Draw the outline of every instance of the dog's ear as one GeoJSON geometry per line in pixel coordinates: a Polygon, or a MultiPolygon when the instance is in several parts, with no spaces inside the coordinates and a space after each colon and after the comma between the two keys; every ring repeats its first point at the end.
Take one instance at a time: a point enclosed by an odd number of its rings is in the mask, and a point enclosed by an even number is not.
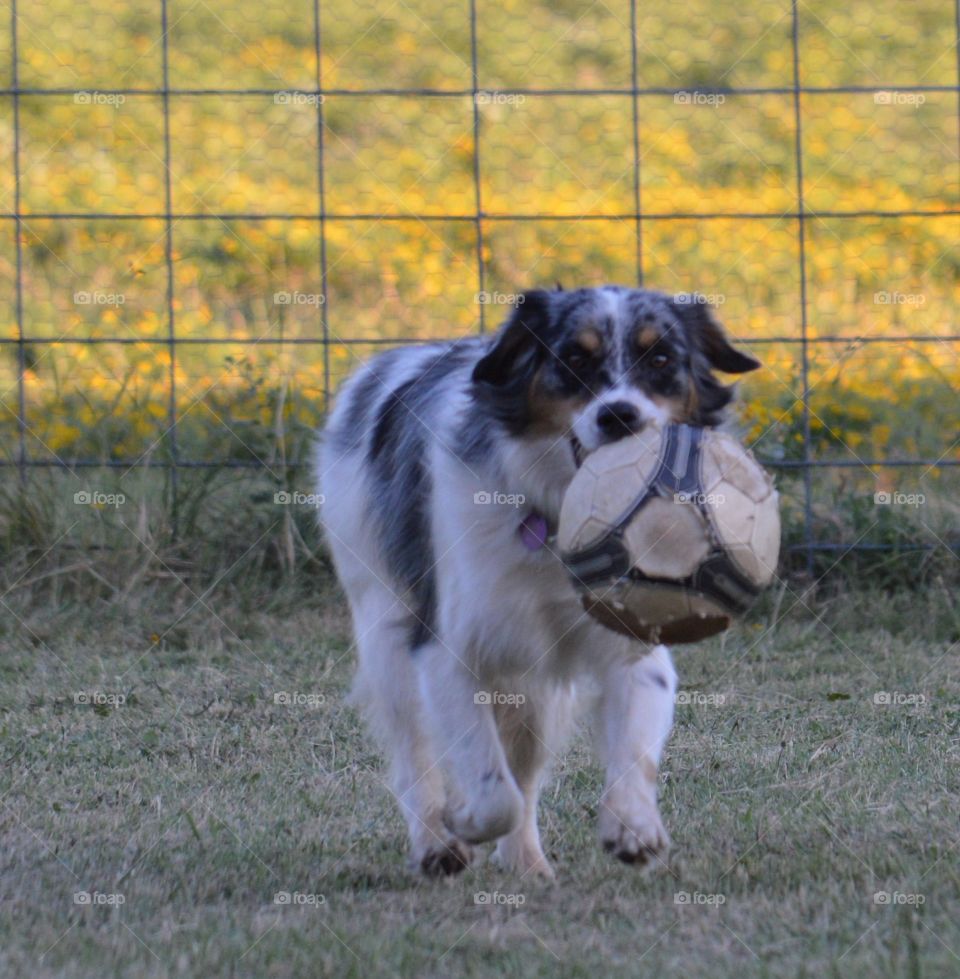
{"type": "Polygon", "coordinates": [[[531,374],[546,352],[545,336],[550,324],[550,293],[544,290],[532,290],[521,295],[510,318],[501,329],[492,347],[474,367],[472,378],[475,383],[498,388],[505,387],[531,374]]]}
{"type": "Polygon", "coordinates": [[[727,339],[723,329],[714,317],[712,308],[697,294],[690,294],[676,297],[671,304],[684,326],[689,343],[705,357],[710,366],[725,373],[736,374],[745,373],[759,368],[761,364],[757,359],[734,348],[727,339]]]}

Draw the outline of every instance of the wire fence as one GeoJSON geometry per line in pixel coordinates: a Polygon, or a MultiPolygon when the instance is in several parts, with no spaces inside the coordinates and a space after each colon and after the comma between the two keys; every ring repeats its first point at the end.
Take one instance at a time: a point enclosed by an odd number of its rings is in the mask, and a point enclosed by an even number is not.
{"type": "MultiPolygon", "coordinates": [[[[803,552],[880,548],[890,545],[817,539],[814,516],[815,482],[818,471],[852,469],[946,469],[960,465],[951,428],[956,412],[948,406],[942,453],[900,457],[817,458],[812,433],[816,415],[811,406],[811,351],[821,345],[957,344],[960,334],[953,329],[854,336],[811,331],[811,223],[831,221],[921,219],[927,222],[950,222],[960,233],[960,206],[831,209],[811,206],[805,196],[805,127],[808,107],[820,100],[843,95],[866,95],[878,102],[934,95],[955,96],[960,122],[960,3],[955,4],[957,84],[901,85],[803,85],[801,68],[803,45],[799,0],[784,6],[789,20],[792,83],[784,86],[644,86],[640,68],[637,0],[629,3],[630,83],[629,87],[486,87],[479,60],[477,0],[464,5],[463,16],[469,19],[469,87],[378,87],[361,89],[324,84],[324,18],[338,16],[313,0],[313,85],[309,87],[178,87],[171,82],[171,15],[168,0],[160,0],[161,86],[98,88],[93,97],[158,100],[162,109],[162,207],[137,210],[49,210],[24,206],[23,177],[30,163],[23,142],[24,100],[92,97],[76,88],[21,84],[19,0],[10,0],[10,85],[0,91],[12,108],[12,205],[0,214],[0,222],[13,222],[15,246],[14,305],[15,335],[0,337],[0,344],[16,351],[16,447],[0,464],[26,474],[29,469],[154,466],[168,470],[175,489],[178,472],[192,468],[260,467],[258,460],[217,460],[186,455],[178,440],[182,412],[177,389],[177,361],[189,347],[236,343],[232,338],[186,336],[178,330],[176,255],[180,229],[195,221],[250,222],[306,222],[315,227],[318,260],[315,271],[319,292],[312,335],[256,338],[255,344],[319,350],[322,362],[324,410],[335,388],[330,352],[332,348],[370,347],[418,341],[417,335],[351,337],[331,330],[330,317],[336,298],[330,290],[329,230],[334,222],[384,224],[398,221],[472,226],[475,287],[478,295],[488,294],[489,231],[499,223],[600,222],[632,228],[635,282],[643,285],[649,278],[646,237],[654,224],[699,221],[788,222],[794,228],[796,255],[796,332],[737,337],[745,345],[789,347],[798,351],[801,448],[796,458],[764,457],[767,466],[797,474],[802,481],[803,532],[793,546],[803,552]],[[25,309],[25,242],[31,223],[162,222],[166,279],[163,334],[145,337],[110,335],[69,339],[72,345],[145,344],[166,350],[168,361],[163,454],[120,459],[37,457],[29,450],[31,425],[26,392],[32,350],[60,342],[62,337],[31,335],[25,309]],[[732,210],[663,210],[646,204],[642,176],[645,157],[645,99],[741,99],[754,96],[782,96],[793,101],[793,205],[785,209],[732,210]],[[519,98],[595,100],[604,97],[617,99],[632,146],[632,207],[614,212],[607,208],[579,213],[503,211],[485,201],[484,106],[519,98]],[[326,163],[329,100],[371,99],[470,100],[473,206],[457,212],[346,210],[329,205],[330,177],[326,163]],[[315,209],[282,211],[209,210],[198,213],[177,209],[172,176],[177,164],[171,126],[173,105],[206,97],[259,100],[295,100],[315,106],[315,209]]],[[[480,301],[475,328],[482,332],[492,328],[490,307],[480,301]]],[[[953,152],[960,180],[960,134],[953,152]]],[[[288,466],[306,465],[295,458],[288,466]]]]}

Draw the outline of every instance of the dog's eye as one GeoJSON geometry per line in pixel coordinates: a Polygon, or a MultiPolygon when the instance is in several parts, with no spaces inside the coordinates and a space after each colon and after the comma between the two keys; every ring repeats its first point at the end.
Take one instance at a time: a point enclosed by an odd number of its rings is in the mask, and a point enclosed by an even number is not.
{"type": "Polygon", "coordinates": [[[566,366],[573,371],[577,372],[588,366],[591,360],[591,355],[587,352],[581,349],[575,349],[567,353],[564,359],[566,366]]]}
{"type": "Polygon", "coordinates": [[[671,358],[668,354],[661,352],[651,355],[649,363],[654,369],[661,370],[669,366],[671,362],[671,358]]]}

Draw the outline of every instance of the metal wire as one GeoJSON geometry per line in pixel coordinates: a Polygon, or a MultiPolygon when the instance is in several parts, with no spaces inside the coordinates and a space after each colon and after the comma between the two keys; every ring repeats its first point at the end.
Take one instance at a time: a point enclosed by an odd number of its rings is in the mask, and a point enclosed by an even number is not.
{"type": "MultiPolygon", "coordinates": [[[[317,98],[317,211],[312,213],[176,212],[173,207],[170,100],[210,96],[252,98],[277,95],[276,88],[194,88],[170,86],[167,0],[159,0],[162,25],[162,88],[98,88],[97,94],[161,99],[164,152],[164,208],[162,212],[122,213],[103,211],[24,211],[21,190],[21,98],[75,96],[77,88],[20,86],[17,0],[11,0],[11,87],[0,87],[0,96],[12,97],[14,210],[0,213],[0,221],[13,221],[16,234],[15,337],[0,338],[0,343],[17,347],[17,448],[14,459],[0,459],[0,468],[16,468],[24,480],[29,469],[150,468],[170,471],[175,523],[177,470],[202,469],[264,470],[264,464],[257,461],[181,459],[177,439],[176,357],[178,345],[307,345],[323,347],[324,409],[329,405],[331,383],[330,344],[379,346],[421,342],[421,338],[346,337],[330,340],[327,229],[330,222],[467,222],[474,225],[478,291],[486,291],[484,225],[488,222],[628,221],[635,224],[637,284],[643,284],[643,228],[647,222],[731,220],[797,222],[800,335],[738,339],[745,345],[783,344],[800,346],[801,362],[803,446],[801,459],[765,461],[770,468],[801,471],[803,480],[803,542],[794,548],[805,552],[811,569],[814,551],[846,551],[846,544],[813,540],[813,472],[817,469],[869,468],[960,467],[958,459],[816,459],[812,457],[809,371],[811,346],[822,344],[891,344],[960,341],[960,335],[811,336],[808,323],[807,223],[813,219],[896,218],[913,217],[936,220],[960,215],[960,208],[924,209],[810,210],[804,200],[802,99],[841,94],[875,94],[877,85],[802,86],[800,68],[800,24],[797,0],[791,0],[793,80],[792,86],[698,87],[698,93],[729,96],[784,95],[793,99],[795,131],[796,210],[784,212],[659,212],[643,210],[641,194],[642,98],[683,94],[687,89],[639,85],[638,19],[637,0],[630,0],[631,46],[631,83],[630,87],[480,89],[476,0],[469,0],[471,84],[469,88],[330,88],[323,86],[321,0],[313,0],[315,88],[285,88],[289,94],[317,98]],[[625,96],[631,99],[633,152],[633,210],[625,213],[492,213],[484,208],[481,184],[481,116],[478,96],[482,90],[505,96],[570,97],[625,96]],[[474,209],[472,213],[351,213],[327,211],[324,102],[328,98],[399,98],[472,99],[474,209]],[[319,272],[323,302],[318,305],[318,337],[181,337],[177,335],[174,264],[174,227],[178,222],[207,221],[316,221],[318,226],[319,272]],[[25,335],[23,229],[24,219],[59,221],[163,221],[165,230],[166,301],[167,335],[150,338],[94,337],[66,340],[25,335]],[[25,378],[28,346],[56,344],[149,344],[167,346],[170,361],[168,399],[169,459],[33,459],[28,456],[25,378]]],[[[899,93],[957,93],[960,118],[960,0],[955,0],[957,44],[957,85],[884,85],[884,91],[899,93]]],[[[854,550],[890,550],[891,546],[860,542],[854,550]]],[[[480,303],[479,330],[486,330],[485,304],[480,303]]],[[[284,463],[285,468],[304,468],[308,463],[295,460],[284,463]]],[[[930,550],[926,545],[907,545],[907,549],[930,550]]]]}
{"type": "Polygon", "coordinates": [[[801,329],[800,347],[801,353],[803,461],[804,513],[804,543],[806,547],[808,573],[812,576],[814,568],[813,537],[813,495],[811,459],[811,415],[809,401],[809,344],[806,254],[806,238],[802,138],[802,122],[800,78],[799,14],[797,0],[791,0],[792,23],[793,95],[795,130],[795,158],[797,209],[797,229],[799,249],[799,274],[801,329]]]}
{"type": "MultiPolygon", "coordinates": [[[[689,92],[689,88],[665,87],[526,88],[522,87],[497,87],[483,90],[493,93],[507,95],[590,97],[601,95],[645,96],[674,95],[689,92]]],[[[403,88],[373,88],[369,89],[285,87],[281,90],[292,95],[317,96],[408,97],[413,96],[462,98],[474,95],[473,89],[403,88]]],[[[103,95],[159,96],[166,92],[173,96],[195,97],[212,96],[275,96],[279,90],[275,88],[119,88],[99,87],[94,90],[103,95]]],[[[919,85],[889,86],[799,86],[800,93],[814,95],[849,94],[874,94],[879,88],[891,92],[956,92],[956,85],[919,85]]],[[[750,95],[793,95],[797,89],[793,87],[733,87],[698,85],[697,90],[701,94],[750,95]]],[[[78,88],[52,88],[17,87],[0,89],[0,95],[76,95],[78,88]]]]}
{"type": "Polygon", "coordinates": [[[631,0],[630,7],[631,51],[631,79],[633,92],[631,100],[633,132],[634,194],[636,266],[637,285],[642,286],[644,282],[643,253],[643,225],[641,199],[641,159],[639,93],[639,76],[638,21],[637,0],[631,0]]]}
{"type": "MultiPolygon", "coordinates": [[[[258,213],[206,211],[199,213],[155,212],[146,213],[86,212],[31,212],[20,214],[33,220],[99,220],[210,221],[272,221],[277,220],[300,221],[367,221],[374,222],[395,221],[412,222],[435,221],[476,223],[478,213],[458,214],[406,212],[402,213],[286,213],[278,212],[258,213]]],[[[771,220],[800,219],[800,212],[787,210],[775,212],[640,212],[614,213],[517,213],[501,214],[483,211],[478,216],[484,221],[662,221],[747,219],[752,220],[771,220]]],[[[959,208],[938,210],[869,210],[847,211],[809,210],[803,215],[806,219],[855,218],[949,217],[960,215],[959,208]]],[[[15,213],[0,213],[0,220],[20,220],[15,213]]]]}
{"type": "MultiPolygon", "coordinates": [[[[330,404],[331,373],[329,347],[328,290],[327,240],[326,231],[325,136],[324,98],[317,98],[317,140],[318,162],[317,181],[318,181],[320,272],[323,301],[318,310],[323,343],[324,411],[328,412],[330,404]]],[[[322,90],[322,33],[320,0],[314,0],[314,29],[315,75],[318,95],[322,90]]]]}
{"type": "MultiPolygon", "coordinates": [[[[481,121],[479,106],[479,75],[476,0],[470,0],[470,20],[471,84],[473,135],[473,169],[475,204],[474,224],[475,228],[478,293],[482,295],[485,291],[485,270],[483,224],[484,216],[482,203],[480,145],[481,121]]],[[[481,333],[486,332],[486,304],[480,304],[480,319],[479,328],[481,333]]]]}
{"type": "Polygon", "coordinates": [[[165,262],[167,274],[167,305],[169,362],[168,441],[172,463],[170,468],[171,490],[171,521],[173,533],[177,537],[179,524],[178,461],[176,387],[176,347],[175,286],[173,232],[172,161],[169,78],[168,5],[167,0],[161,0],[162,40],[162,73],[164,90],[162,95],[163,119],[165,221],[165,262]]]}
{"type": "Polygon", "coordinates": [[[15,311],[17,331],[17,385],[18,415],[17,424],[18,436],[17,459],[20,469],[21,483],[25,478],[25,466],[27,461],[26,444],[25,372],[26,366],[26,347],[24,335],[23,280],[23,238],[21,218],[21,175],[20,98],[17,89],[19,80],[17,15],[17,0],[11,0],[11,44],[13,95],[14,147],[13,154],[14,184],[14,213],[11,217],[15,220],[16,255],[15,311]]]}

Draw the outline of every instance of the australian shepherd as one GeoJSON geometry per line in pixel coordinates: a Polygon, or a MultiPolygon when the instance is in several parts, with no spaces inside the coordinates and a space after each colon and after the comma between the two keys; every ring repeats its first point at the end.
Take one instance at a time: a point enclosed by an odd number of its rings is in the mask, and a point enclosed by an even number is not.
{"type": "Polygon", "coordinates": [[[663,860],[670,841],[657,809],[657,769],[673,720],[676,676],[667,647],[646,645],[606,630],[582,610],[552,540],[564,494],[584,454],[651,424],[671,420],[702,426],[717,426],[734,393],[713,372],[738,374],[758,368],[759,362],[731,346],[709,308],[697,295],[671,296],[645,289],[610,287],[526,292],[496,335],[388,350],[362,366],[342,388],[321,442],[318,465],[324,529],[351,611],[359,664],[354,691],[391,762],[392,787],[408,827],[413,865],[427,875],[455,874],[470,864],[474,845],[496,840],[495,859],[515,873],[552,877],[537,825],[537,796],[581,705],[592,711],[594,740],[605,774],[597,826],[602,847],[624,862],[642,864],[663,860]]]}

